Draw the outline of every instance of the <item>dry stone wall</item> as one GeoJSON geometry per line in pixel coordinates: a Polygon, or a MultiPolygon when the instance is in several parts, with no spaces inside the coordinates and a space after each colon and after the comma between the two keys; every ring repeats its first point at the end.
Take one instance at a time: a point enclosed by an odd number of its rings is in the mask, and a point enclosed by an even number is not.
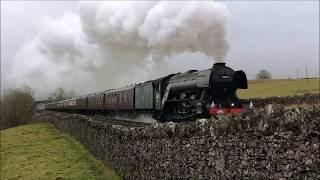
{"type": "Polygon", "coordinates": [[[240,117],[229,117],[221,121],[214,120],[210,121],[202,119],[189,123],[172,123],[154,124],[146,127],[130,128],[117,125],[106,125],[81,115],[47,112],[40,117],[51,122],[60,130],[71,134],[91,151],[95,156],[114,168],[124,179],[281,179],[320,179],[320,104],[304,108],[295,107],[290,109],[277,105],[245,114],[240,117]]]}
{"type": "Polygon", "coordinates": [[[270,104],[278,104],[286,106],[291,105],[310,104],[320,103],[320,94],[307,94],[303,95],[299,95],[278,97],[256,98],[247,99],[253,102],[254,106],[255,107],[260,108],[270,104]]]}

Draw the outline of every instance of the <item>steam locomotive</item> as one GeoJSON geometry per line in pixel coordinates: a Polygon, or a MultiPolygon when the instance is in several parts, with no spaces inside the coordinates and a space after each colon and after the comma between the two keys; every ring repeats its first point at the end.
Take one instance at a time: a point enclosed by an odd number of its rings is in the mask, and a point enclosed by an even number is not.
{"type": "Polygon", "coordinates": [[[157,79],[134,85],[118,89],[110,89],[105,91],[84,96],[46,104],[46,109],[50,110],[81,113],[87,113],[102,114],[107,116],[111,116],[125,115],[132,118],[147,114],[160,121],[180,121],[193,120],[197,118],[207,118],[213,116],[218,116],[230,114],[239,114],[249,108],[250,102],[239,99],[236,94],[236,89],[247,89],[247,80],[246,75],[242,70],[235,71],[229,67],[225,66],[225,63],[215,63],[211,69],[200,71],[194,70],[190,70],[184,73],[172,74],[157,79]]]}

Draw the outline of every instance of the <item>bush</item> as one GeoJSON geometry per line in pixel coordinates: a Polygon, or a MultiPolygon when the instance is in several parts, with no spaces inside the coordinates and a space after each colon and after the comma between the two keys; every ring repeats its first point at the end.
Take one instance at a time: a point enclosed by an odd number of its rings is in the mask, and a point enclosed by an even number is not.
{"type": "Polygon", "coordinates": [[[20,125],[28,123],[34,115],[35,109],[34,99],[32,90],[28,87],[26,86],[22,88],[20,88],[8,89],[4,91],[4,93],[2,97],[1,98],[1,129],[3,129],[20,125]]]}
{"type": "Polygon", "coordinates": [[[267,70],[260,70],[258,74],[256,76],[257,79],[271,79],[271,75],[269,71],[267,70]]]}

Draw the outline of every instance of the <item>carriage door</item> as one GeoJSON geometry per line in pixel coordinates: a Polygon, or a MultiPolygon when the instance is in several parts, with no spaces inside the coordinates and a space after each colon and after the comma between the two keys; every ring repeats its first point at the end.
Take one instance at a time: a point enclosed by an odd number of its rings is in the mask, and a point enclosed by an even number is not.
{"type": "Polygon", "coordinates": [[[161,86],[160,81],[158,81],[154,83],[154,96],[155,94],[154,101],[154,106],[156,110],[160,110],[161,108],[161,95],[160,91],[161,87],[159,86],[161,86]]]}

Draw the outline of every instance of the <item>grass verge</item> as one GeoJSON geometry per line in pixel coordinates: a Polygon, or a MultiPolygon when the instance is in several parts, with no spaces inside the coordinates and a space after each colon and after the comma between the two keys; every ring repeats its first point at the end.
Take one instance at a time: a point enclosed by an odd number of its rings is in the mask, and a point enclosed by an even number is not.
{"type": "Polygon", "coordinates": [[[54,128],[54,126],[48,123],[39,123],[12,128],[1,131],[1,165],[0,179],[31,179],[53,179],[57,180],[68,179],[75,179],[79,180],[83,179],[99,179],[114,180],[121,179],[113,170],[107,167],[100,161],[94,158],[81,144],[71,137],[69,135],[61,133],[54,128]]]}
{"type": "Polygon", "coordinates": [[[320,79],[310,79],[309,78],[308,83],[306,79],[301,79],[297,80],[293,79],[280,80],[272,79],[270,80],[253,80],[249,81],[248,88],[249,89],[239,90],[238,89],[237,93],[240,98],[266,97],[276,96],[280,96],[297,95],[309,93],[320,93],[319,87],[320,85],[320,79]]]}

